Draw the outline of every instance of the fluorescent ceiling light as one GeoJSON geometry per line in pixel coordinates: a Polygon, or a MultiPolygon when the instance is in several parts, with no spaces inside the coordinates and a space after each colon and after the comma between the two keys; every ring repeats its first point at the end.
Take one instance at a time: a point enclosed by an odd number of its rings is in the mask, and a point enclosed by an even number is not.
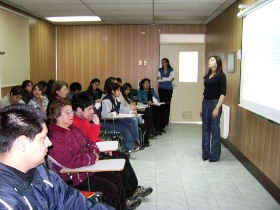
{"type": "Polygon", "coordinates": [[[65,17],[47,17],[45,18],[53,22],[77,22],[94,21],[101,21],[101,19],[99,17],[95,16],[69,16],[65,17]]]}

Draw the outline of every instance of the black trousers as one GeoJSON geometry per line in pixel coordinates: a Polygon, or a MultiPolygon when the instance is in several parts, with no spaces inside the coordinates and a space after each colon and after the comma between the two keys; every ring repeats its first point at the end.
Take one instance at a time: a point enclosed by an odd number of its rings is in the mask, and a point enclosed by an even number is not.
{"type": "MultiPolygon", "coordinates": [[[[116,209],[121,210],[125,209],[125,199],[123,183],[121,175],[114,172],[99,172],[95,173],[89,177],[89,183],[92,191],[99,191],[104,193],[104,194],[103,198],[105,203],[115,208],[116,209]]],[[[88,189],[88,181],[86,178],[85,180],[76,186],[74,187],[80,190],[84,190],[87,191],[88,189]]]]}
{"type": "Polygon", "coordinates": [[[151,134],[154,133],[155,129],[153,120],[153,116],[149,109],[147,108],[146,107],[145,111],[136,111],[139,113],[144,115],[140,116],[145,120],[145,126],[147,134],[151,134]]]}
{"type": "Polygon", "coordinates": [[[103,153],[101,153],[102,160],[103,159],[125,159],[125,161],[124,170],[123,170],[119,172],[114,172],[120,175],[122,179],[125,196],[125,198],[129,198],[132,196],[136,189],[138,185],[138,180],[133,168],[130,162],[129,157],[129,156],[124,153],[119,151],[116,151],[112,153],[112,156],[107,155],[103,153]]]}
{"type": "Polygon", "coordinates": [[[129,156],[122,152],[116,151],[117,152],[113,152],[113,154],[112,158],[121,158],[126,160],[124,170],[118,173],[120,173],[121,174],[125,191],[125,196],[126,198],[130,198],[132,196],[136,189],[138,185],[138,180],[133,168],[130,162],[129,157],[129,156]]]}
{"type": "Polygon", "coordinates": [[[173,92],[173,89],[165,89],[159,88],[158,90],[160,101],[160,102],[164,102],[167,104],[162,105],[163,113],[162,119],[164,123],[164,126],[168,125],[169,121],[170,111],[170,105],[173,92]]]}
{"type": "Polygon", "coordinates": [[[164,109],[162,107],[165,105],[155,106],[157,105],[153,105],[151,106],[150,107],[150,112],[151,112],[153,116],[153,120],[155,129],[155,131],[160,131],[163,127],[164,129],[165,124],[163,116],[164,114],[164,109]]]}

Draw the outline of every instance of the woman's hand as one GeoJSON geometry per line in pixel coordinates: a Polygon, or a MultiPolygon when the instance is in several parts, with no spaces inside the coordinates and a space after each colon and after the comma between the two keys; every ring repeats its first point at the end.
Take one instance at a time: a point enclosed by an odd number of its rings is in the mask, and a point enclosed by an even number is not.
{"type": "Polygon", "coordinates": [[[130,106],[130,110],[134,111],[135,109],[136,111],[136,106],[132,104],[130,106]]]}
{"type": "Polygon", "coordinates": [[[212,113],[212,117],[215,118],[219,115],[218,114],[219,109],[215,108],[212,113]]]}
{"type": "Polygon", "coordinates": [[[163,78],[161,76],[157,76],[157,80],[161,80],[163,78]]]}
{"type": "Polygon", "coordinates": [[[99,155],[97,153],[93,152],[94,155],[95,153],[96,158],[95,162],[99,161],[99,155]]]}
{"type": "Polygon", "coordinates": [[[146,103],[150,106],[154,104],[150,101],[149,101],[146,103]]]}
{"type": "Polygon", "coordinates": [[[100,120],[97,114],[93,114],[91,118],[91,121],[95,124],[100,124],[100,120]]]}
{"type": "Polygon", "coordinates": [[[43,97],[41,94],[40,99],[41,104],[44,104],[45,100],[44,95],[43,97]]]}

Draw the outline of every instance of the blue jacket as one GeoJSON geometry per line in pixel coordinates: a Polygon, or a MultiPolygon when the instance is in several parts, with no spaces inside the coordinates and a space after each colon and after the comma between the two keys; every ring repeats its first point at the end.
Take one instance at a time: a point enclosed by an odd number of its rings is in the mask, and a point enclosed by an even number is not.
{"type": "MultiPolygon", "coordinates": [[[[138,90],[137,95],[138,99],[137,97],[137,101],[143,103],[143,104],[147,104],[148,100],[147,93],[145,90],[140,90],[142,89],[138,90]]],[[[153,88],[150,88],[151,93],[155,98],[159,100],[159,98],[155,92],[153,88]]]]}
{"type": "Polygon", "coordinates": [[[51,171],[47,169],[44,164],[39,165],[36,169],[34,177],[31,184],[29,184],[8,167],[0,163],[0,178],[1,182],[0,189],[0,210],[4,209],[37,210],[37,209],[52,210],[56,209],[59,210],[65,209],[78,210],[76,209],[82,210],[86,209],[99,210],[110,210],[115,209],[105,204],[97,202],[91,199],[87,199],[77,190],[67,185],[58,175],[51,171]]]}

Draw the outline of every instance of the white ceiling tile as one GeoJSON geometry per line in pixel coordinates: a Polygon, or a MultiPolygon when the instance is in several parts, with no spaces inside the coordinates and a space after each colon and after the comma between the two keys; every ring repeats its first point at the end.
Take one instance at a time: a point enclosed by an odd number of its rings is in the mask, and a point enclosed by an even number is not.
{"type": "Polygon", "coordinates": [[[55,6],[31,6],[25,7],[29,10],[37,12],[52,12],[57,12],[62,11],[60,12],[75,11],[90,11],[90,9],[84,5],[57,5],[55,6]]]}
{"type": "Polygon", "coordinates": [[[182,4],[155,4],[154,7],[155,10],[163,10],[167,11],[172,10],[215,10],[220,7],[220,4],[209,4],[211,3],[205,4],[194,3],[188,4],[190,3],[186,3],[182,4]]]}
{"type": "Polygon", "coordinates": [[[212,11],[155,11],[154,14],[156,16],[180,16],[184,17],[191,16],[208,16],[212,14],[214,12],[212,11]]]}
{"type": "Polygon", "coordinates": [[[48,11],[50,12],[45,12],[39,13],[45,17],[54,17],[71,16],[97,16],[94,12],[90,11],[75,11],[69,12],[71,11],[67,12],[54,12],[48,11]]]}
{"type": "Polygon", "coordinates": [[[204,22],[202,21],[193,21],[177,20],[156,20],[155,19],[154,24],[201,24],[204,22]]]}
{"type": "Polygon", "coordinates": [[[104,11],[113,10],[123,10],[121,11],[128,10],[153,10],[153,4],[112,4],[108,5],[104,4],[89,4],[88,7],[93,10],[95,11],[98,10],[106,10],[104,11]]]}
{"type": "MultiPolygon", "coordinates": [[[[147,3],[152,4],[153,2],[153,0],[118,0],[117,3],[118,4],[137,4],[141,3],[145,4],[147,3]]],[[[82,1],[86,4],[116,4],[116,0],[84,0],[82,1]]]]}
{"type": "Polygon", "coordinates": [[[151,11],[138,11],[132,10],[134,11],[95,11],[95,14],[101,17],[104,16],[114,17],[115,16],[127,16],[140,15],[144,16],[147,15],[151,15],[154,13],[151,11]]]}
{"type": "Polygon", "coordinates": [[[170,3],[176,4],[179,3],[201,3],[199,4],[207,3],[212,2],[210,3],[218,4],[216,3],[221,4],[222,4],[228,0],[171,0],[173,1],[169,0],[154,0],[155,5],[156,4],[167,3],[171,4],[170,3]]]}
{"type": "Polygon", "coordinates": [[[62,5],[69,4],[82,5],[83,3],[79,0],[7,0],[10,2],[19,5],[23,6],[32,5],[42,6],[53,5],[62,5]]]}

